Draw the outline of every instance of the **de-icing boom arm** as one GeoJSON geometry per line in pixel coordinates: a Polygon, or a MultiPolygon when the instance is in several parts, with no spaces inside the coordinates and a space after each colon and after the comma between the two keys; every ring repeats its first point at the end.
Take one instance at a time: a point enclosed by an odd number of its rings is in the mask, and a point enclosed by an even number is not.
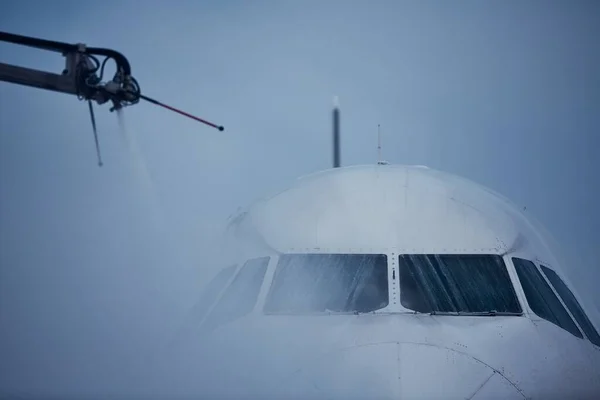
{"type": "Polygon", "coordinates": [[[66,65],[61,74],[57,74],[3,63],[0,62],[0,80],[12,83],[74,95],[80,99],[88,101],[92,120],[98,153],[99,165],[101,163],[92,105],[93,101],[101,105],[109,101],[113,104],[111,111],[118,110],[124,107],[138,103],[142,99],[195,120],[222,131],[223,127],[187,113],[143,95],[137,82],[131,73],[131,67],[126,57],[120,53],[111,49],[88,47],[83,44],[71,44],[0,32],[0,41],[61,53],[66,59],[66,65]],[[111,80],[103,81],[104,69],[107,61],[113,59],[117,67],[116,73],[111,80]],[[103,62],[99,61],[98,57],[104,57],[103,62]]]}

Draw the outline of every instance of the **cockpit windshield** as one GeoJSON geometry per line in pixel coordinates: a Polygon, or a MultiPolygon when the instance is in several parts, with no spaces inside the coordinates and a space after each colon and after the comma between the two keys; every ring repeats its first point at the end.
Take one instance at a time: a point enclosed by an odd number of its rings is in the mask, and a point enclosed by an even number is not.
{"type": "Polygon", "coordinates": [[[389,303],[387,256],[375,254],[286,254],[280,256],[268,297],[266,301],[264,311],[268,313],[302,314],[309,313],[332,312],[342,313],[349,312],[369,312],[384,308],[389,303]]]}
{"type": "Polygon", "coordinates": [[[404,307],[418,312],[435,313],[452,313],[478,315],[521,314],[522,310],[511,281],[505,264],[501,256],[495,255],[401,255],[399,259],[400,291],[401,303],[404,307]]]}

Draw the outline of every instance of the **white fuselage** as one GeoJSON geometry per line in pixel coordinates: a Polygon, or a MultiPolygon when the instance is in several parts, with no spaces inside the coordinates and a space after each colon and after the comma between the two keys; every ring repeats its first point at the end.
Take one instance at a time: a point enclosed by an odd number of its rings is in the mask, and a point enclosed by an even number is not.
{"type": "MultiPolygon", "coordinates": [[[[552,269],[579,300],[541,226],[535,224],[506,199],[474,182],[423,167],[376,165],[334,169],[303,178],[284,191],[258,202],[232,220],[226,250],[227,264],[238,264],[197,317],[202,345],[194,351],[183,350],[187,359],[203,362],[201,369],[190,368],[192,361],[181,364],[179,387],[186,394],[186,379],[195,380],[207,398],[276,398],[505,399],[600,399],[600,347],[566,298],[541,267],[552,269]],[[271,312],[278,271],[283,268],[281,258],[308,255],[385,255],[386,291],[385,305],[365,313],[352,312],[352,308],[314,312],[271,312]],[[443,314],[439,304],[421,310],[408,304],[408,254],[416,257],[411,270],[424,286],[431,285],[430,300],[442,295],[434,286],[447,287],[453,278],[465,299],[478,291],[477,282],[497,282],[492,278],[475,278],[479,271],[458,263],[437,275],[425,255],[435,255],[447,260],[481,256],[496,260],[509,286],[503,295],[516,297],[503,316],[473,302],[459,311],[491,311],[487,314],[443,314]],[[265,260],[254,296],[237,299],[249,309],[212,323],[214,316],[235,309],[221,306],[243,272],[246,260],[265,260]],[[470,272],[461,278],[448,277],[463,267],[470,272]]],[[[277,296],[277,300],[293,293],[293,284],[277,296]]],[[[480,288],[483,292],[496,293],[493,287],[480,288]]],[[[490,304],[504,303],[491,297],[490,304]]]]}

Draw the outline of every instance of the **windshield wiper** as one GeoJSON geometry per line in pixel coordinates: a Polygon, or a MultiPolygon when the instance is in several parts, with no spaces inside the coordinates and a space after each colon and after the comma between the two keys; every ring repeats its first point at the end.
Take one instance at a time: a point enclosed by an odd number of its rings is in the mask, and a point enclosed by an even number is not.
{"type": "Polygon", "coordinates": [[[473,312],[458,311],[456,312],[432,311],[429,315],[441,315],[464,316],[520,316],[524,314],[521,312],[500,312],[493,310],[489,310],[491,311],[473,312]]]}

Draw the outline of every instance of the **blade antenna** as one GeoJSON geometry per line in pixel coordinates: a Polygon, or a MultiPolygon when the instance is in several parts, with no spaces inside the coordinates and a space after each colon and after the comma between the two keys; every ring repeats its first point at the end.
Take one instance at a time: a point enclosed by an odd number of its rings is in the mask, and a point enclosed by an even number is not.
{"type": "Polygon", "coordinates": [[[91,100],[88,100],[88,102],[93,131],[94,136],[97,155],[98,163],[98,164],[101,168],[103,164],[101,157],[101,155],[96,125],[92,102],[91,100]]]}
{"type": "Polygon", "coordinates": [[[224,130],[224,126],[220,126],[208,121],[188,113],[180,110],[174,107],[167,105],[156,100],[140,94],[140,98],[154,104],[192,119],[222,131],[224,130]]]}

